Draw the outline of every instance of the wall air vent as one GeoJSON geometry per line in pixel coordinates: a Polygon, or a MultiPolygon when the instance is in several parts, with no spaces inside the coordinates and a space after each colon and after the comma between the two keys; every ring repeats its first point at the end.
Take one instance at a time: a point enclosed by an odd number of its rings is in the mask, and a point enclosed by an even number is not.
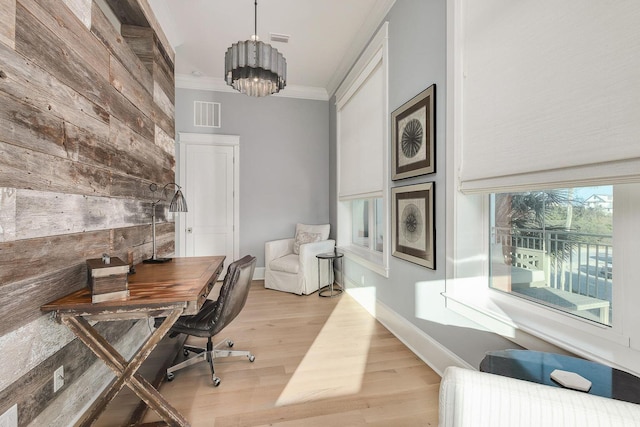
{"type": "Polygon", "coordinates": [[[200,101],[194,101],[194,126],[199,127],[221,128],[221,104],[219,103],[200,101]]]}
{"type": "Polygon", "coordinates": [[[275,33],[270,33],[270,41],[275,42],[288,43],[289,41],[290,36],[288,35],[281,34],[275,33]]]}

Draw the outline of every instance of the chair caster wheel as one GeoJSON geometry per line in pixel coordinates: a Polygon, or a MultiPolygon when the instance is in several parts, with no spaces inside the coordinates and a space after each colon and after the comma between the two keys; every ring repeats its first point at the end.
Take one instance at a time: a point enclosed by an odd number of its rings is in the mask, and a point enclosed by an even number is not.
{"type": "Polygon", "coordinates": [[[249,361],[252,362],[256,361],[255,360],[255,356],[254,355],[250,355],[249,357],[249,361]]]}
{"type": "Polygon", "coordinates": [[[176,376],[172,373],[167,373],[166,376],[168,382],[172,381],[175,377],[176,376]]]}
{"type": "Polygon", "coordinates": [[[221,382],[220,378],[214,375],[213,377],[212,375],[212,379],[214,387],[218,387],[219,386],[221,382]]]}
{"type": "Polygon", "coordinates": [[[228,340],[227,343],[228,347],[230,347],[230,348],[234,346],[234,342],[232,340],[228,340]]]}
{"type": "Polygon", "coordinates": [[[183,355],[186,357],[190,356],[189,355],[189,350],[187,349],[183,349],[183,355]]]}

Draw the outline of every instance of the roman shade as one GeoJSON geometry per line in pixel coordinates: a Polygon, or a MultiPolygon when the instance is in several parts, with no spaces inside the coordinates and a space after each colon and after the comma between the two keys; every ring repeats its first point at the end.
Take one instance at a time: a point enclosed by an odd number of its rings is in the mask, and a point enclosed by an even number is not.
{"type": "Polygon", "coordinates": [[[533,189],[574,187],[592,185],[640,182],[640,31],[640,2],[630,0],[612,2],[572,0],[557,2],[551,0],[514,2],[506,0],[476,1],[465,2],[463,26],[462,146],[459,178],[460,190],[466,193],[506,192],[533,189]]]}
{"type": "Polygon", "coordinates": [[[378,54],[371,62],[362,74],[363,78],[355,90],[345,96],[338,105],[339,159],[339,196],[341,200],[370,197],[381,197],[383,185],[383,161],[384,115],[384,92],[385,88],[381,54],[378,54]]]}

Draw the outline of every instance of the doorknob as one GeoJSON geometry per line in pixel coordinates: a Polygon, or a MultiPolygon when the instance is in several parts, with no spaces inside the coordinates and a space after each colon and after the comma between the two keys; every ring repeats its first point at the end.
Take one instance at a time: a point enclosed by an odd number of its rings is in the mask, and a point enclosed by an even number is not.
{"type": "Polygon", "coordinates": [[[189,227],[186,229],[187,233],[191,234],[193,231],[192,227],[189,227]]]}

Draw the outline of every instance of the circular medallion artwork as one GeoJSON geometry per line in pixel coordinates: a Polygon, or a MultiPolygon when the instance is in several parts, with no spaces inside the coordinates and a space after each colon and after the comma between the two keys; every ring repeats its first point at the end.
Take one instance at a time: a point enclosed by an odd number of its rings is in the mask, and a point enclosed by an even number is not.
{"type": "Polygon", "coordinates": [[[423,128],[419,120],[415,119],[411,119],[403,129],[401,139],[401,148],[404,155],[408,158],[414,157],[418,152],[423,142],[423,128]]]}
{"type": "Polygon", "coordinates": [[[419,208],[414,204],[409,204],[402,210],[401,220],[400,224],[401,224],[403,236],[409,242],[414,243],[418,241],[422,235],[424,222],[419,208]]]}

